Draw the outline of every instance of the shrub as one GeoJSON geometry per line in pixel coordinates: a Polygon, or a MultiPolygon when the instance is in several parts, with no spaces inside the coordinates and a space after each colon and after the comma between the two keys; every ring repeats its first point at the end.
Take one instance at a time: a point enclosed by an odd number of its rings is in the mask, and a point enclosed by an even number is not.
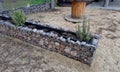
{"type": "Polygon", "coordinates": [[[23,12],[19,10],[14,10],[11,14],[12,19],[14,23],[18,26],[24,25],[25,22],[27,18],[23,12]]]}
{"type": "Polygon", "coordinates": [[[90,41],[91,37],[90,36],[90,21],[88,19],[87,21],[85,17],[83,20],[82,26],[78,25],[77,24],[76,31],[76,35],[80,40],[81,41],[90,41]]]}

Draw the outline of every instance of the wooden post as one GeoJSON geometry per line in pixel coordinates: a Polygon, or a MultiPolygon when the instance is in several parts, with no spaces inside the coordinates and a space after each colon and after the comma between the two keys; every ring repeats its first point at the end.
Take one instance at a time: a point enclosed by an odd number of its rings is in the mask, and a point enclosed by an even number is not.
{"type": "Polygon", "coordinates": [[[0,1],[0,11],[1,13],[4,9],[2,3],[0,1]]]}
{"type": "Polygon", "coordinates": [[[55,7],[55,1],[53,0],[51,0],[51,9],[54,9],[55,7]]]}
{"type": "Polygon", "coordinates": [[[109,1],[111,0],[104,0],[104,7],[107,7],[109,5],[109,1]]]}
{"type": "Polygon", "coordinates": [[[72,14],[71,13],[72,18],[80,18],[84,15],[85,11],[86,3],[85,1],[76,1],[74,0],[72,3],[72,8],[71,12],[72,14]]]}

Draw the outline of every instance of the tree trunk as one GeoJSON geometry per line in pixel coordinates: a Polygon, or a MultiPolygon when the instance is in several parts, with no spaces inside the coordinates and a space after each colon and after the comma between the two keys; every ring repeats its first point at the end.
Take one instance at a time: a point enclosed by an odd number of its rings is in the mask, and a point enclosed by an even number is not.
{"type": "Polygon", "coordinates": [[[72,12],[71,10],[72,16],[71,14],[72,18],[81,18],[84,14],[85,12],[86,2],[82,1],[81,2],[77,1],[73,1],[72,4],[72,12]]]}
{"type": "Polygon", "coordinates": [[[109,5],[109,1],[111,0],[104,0],[104,7],[107,7],[109,5]]]}

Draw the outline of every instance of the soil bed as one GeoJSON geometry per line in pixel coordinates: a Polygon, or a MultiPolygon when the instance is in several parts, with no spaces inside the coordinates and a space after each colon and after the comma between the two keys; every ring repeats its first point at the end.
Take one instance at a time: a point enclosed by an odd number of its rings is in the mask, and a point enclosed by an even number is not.
{"type": "MultiPolygon", "coordinates": [[[[71,39],[69,40],[73,40],[75,43],[78,39],[79,40],[76,36],[76,33],[69,31],[62,30],[55,28],[49,27],[51,26],[46,26],[38,24],[34,24],[29,22],[26,22],[25,25],[25,27],[36,29],[38,30],[42,30],[46,32],[52,32],[56,34],[60,37],[61,36],[66,39],[69,38],[71,39]]],[[[93,37],[91,35],[91,40],[90,40],[86,43],[92,44],[93,37]]]]}
{"type": "MultiPolygon", "coordinates": [[[[66,39],[69,38],[71,39],[69,40],[73,40],[75,43],[78,39],[79,40],[76,36],[76,33],[71,31],[66,31],[61,29],[53,28],[48,25],[44,26],[46,25],[35,24],[31,22],[25,22],[25,25],[22,27],[26,27],[39,30],[44,30],[46,32],[52,32],[56,34],[60,37],[60,36],[64,36],[62,37],[66,39]]],[[[2,20],[5,20],[13,23],[11,17],[7,16],[0,16],[1,21],[2,20]]],[[[92,44],[93,37],[91,35],[91,39],[88,41],[87,42],[88,44],[92,44]]]]}

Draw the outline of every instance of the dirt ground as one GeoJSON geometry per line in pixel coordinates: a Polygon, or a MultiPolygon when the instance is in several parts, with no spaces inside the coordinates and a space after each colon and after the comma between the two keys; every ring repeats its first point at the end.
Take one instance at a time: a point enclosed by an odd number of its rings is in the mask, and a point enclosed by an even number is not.
{"type": "MultiPolygon", "coordinates": [[[[69,66],[73,67],[77,70],[81,72],[119,72],[120,70],[120,11],[114,11],[98,9],[91,9],[87,8],[86,11],[85,15],[90,19],[91,27],[91,33],[101,34],[101,37],[97,51],[91,68],[85,66],[78,63],[77,66],[75,63],[69,64],[67,65],[66,63],[67,67],[69,66]],[[75,64],[75,66],[72,65],[75,64]]],[[[70,30],[75,31],[76,24],[69,22],[68,22],[64,20],[64,16],[69,15],[71,11],[71,8],[69,7],[56,7],[57,11],[46,12],[35,14],[28,16],[29,17],[28,20],[31,19],[45,23],[55,27],[62,28],[70,30]]]]}
{"type": "MultiPolygon", "coordinates": [[[[68,58],[53,52],[48,51],[36,46],[34,46],[20,40],[16,39],[0,34],[0,72],[79,72],[79,71],[75,69],[75,68],[68,65],[68,68],[66,65],[70,63],[73,63],[71,62],[75,60],[72,60],[68,58]],[[65,59],[66,61],[63,60],[65,59]],[[66,63],[67,62],[69,63],[66,63]]],[[[76,61],[75,61],[78,65],[81,63],[76,61]]]]}
{"type": "MultiPolygon", "coordinates": [[[[67,57],[61,55],[57,53],[51,52],[29,44],[16,39],[5,36],[0,34],[0,72],[42,72],[120,72],[120,12],[118,11],[112,11],[96,9],[86,9],[86,14],[91,20],[91,32],[94,33],[100,34],[102,38],[100,39],[98,48],[96,52],[96,54],[91,67],[88,66],[82,63],[71,59],[67,57]]],[[[55,9],[59,9],[57,11],[45,12],[31,15],[27,16],[30,17],[27,19],[32,19],[36,21],[40,21],[50,25],[53,26],[60,28],[65,28],[74,31],[75,29],[76,24],[71,23],[64,20],[64,16],[70,14],[70,8],[68,7],[64,7],[62,8],[58,7],[55,9]]]]}

